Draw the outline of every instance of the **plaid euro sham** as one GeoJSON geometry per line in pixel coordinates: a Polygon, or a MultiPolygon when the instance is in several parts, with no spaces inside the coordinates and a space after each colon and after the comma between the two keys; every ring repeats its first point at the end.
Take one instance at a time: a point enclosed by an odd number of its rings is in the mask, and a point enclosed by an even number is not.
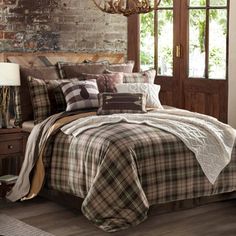
{"type": "Polygon", "coordinates": [[[22,67],[20,68],[21,86],[17,89],[16,89],[14,98],[15,116],[15,125],[17,126],[21,126],[21,124],[25,121],[33,120],[34,116],[33,111],[33,106],[30,97],[31,97],[29,89],[28,80],[28,76],[29,76],[44,80],[44,79],[51,80],[55,79],[59,79],[59,75],[56,67],[52,66],[53,67],[36,67],[28,68],[22,67]]]}

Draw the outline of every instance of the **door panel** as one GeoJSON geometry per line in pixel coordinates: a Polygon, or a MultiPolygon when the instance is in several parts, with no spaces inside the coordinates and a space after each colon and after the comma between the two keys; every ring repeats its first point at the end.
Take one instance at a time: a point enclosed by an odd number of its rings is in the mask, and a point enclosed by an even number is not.
{"type": "MultiPolygon", "coordinates": [[[[145,34],[142,27],[143,21],[133,22],[129,18],[129,38],[133,38],[133,41],[129,40],[128,45],[128,49],[136,49],[136,51],[128,50],[128,59],[136,59],[137,70],[139,70],[143,59],[147,61],[150,67],[155,67],[157,71],[155,83],[161,85],[160,98],[163,105],[168,105],[213,116],[224,122],[227,122],[228,92],[227,68],[228,44],[228,16],[229,10],[228,6],[229,0],[221,0],[217,1],[211,0],[161,0],[162,4],[157,12],[150,17],[153,21],[153,29],[149,19],[148,23],[150,40],[140,44],[145,34]],[[136,27],[141,23],[142,32],[136,38],[131,34],[135,31],[132,26],[136,27]],[[154,48],[150,55],[148,59],[148,50],[144,49],[147,44],[147,49],[154,48]],[[172,52],[166,43],[172,41],[172,52]],[[154,40],[154,47],[148,47],[148,43],[153,43],[154,40]],[[146,50],[146,54],[139,50],[141,44],[141,50],[146,50]],[[169,27],[171,22],[173,22],[173,28],[169,27]],[[165,54],[165,46],[169,52],[165,54]],[[165,34],[168,38],[165,43],[165,34]],[[134,47],[134,39],[137,44],[134,47]],[[169,62],[165,63],[165,58],[169,62]],[[172,71],[171,69],[171,63],[173,66],[172,71]],[[170,62],[172,56],[174,59],[170,62]],[[142,60],[139,59],[141,54],[142,60]]],[[[147,69],[148,67],[142,68],[147,69]]]]}
{"type": "Polygon", "coordinates": [[[224,122],[227,122],[227,107],[224,105],[227,104],[227,98],[226,94],[227,89],[227,85],[226,81],[220,81],[220,80],[212,82],[213,81],[202,79],[195,79],[193,80],[186,80],[184,83],[184,103],[185,109],[195,112],[201,113],[215,117],[224,122]]]}
{"type": "MultiPolygon", "coordinates": [[[[204,1],[199,1],[200,7],[198,4],[195,6],[188,5],[188,1],[186,0],[182,8],[182,13],[183,22],[182,26],[188,30],[182,36],[181,42],[184,42],[183,47],[186,52],[183,59],[188,63],[186,67],[187,75],[180,75],[183,86],[183,92],[184,96],[183,101],[183,107],[188,110],[213,116],[223,122],[227,123],[228,91],[228,85],[226,63],[227,54],[226,53],[227,27],[227,20],[225,6],[221,5],[221,9],[211,8],[212,1],[208,0],[204,1]],[[197,78],[197,76],[201,76],[204,78],[197,78]],[[217,40],[221,42],[213,42],[217,40]]],[[[196,1],[190,1],[194,4],[196,4],[196,1]]]]}

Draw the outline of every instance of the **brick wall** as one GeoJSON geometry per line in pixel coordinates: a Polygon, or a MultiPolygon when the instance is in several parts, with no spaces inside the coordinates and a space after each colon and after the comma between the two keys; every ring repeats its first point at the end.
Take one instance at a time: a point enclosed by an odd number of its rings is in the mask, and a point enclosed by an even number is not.
{"type": "Polygon", "coordinates": [[[112,15],[104,13],[97,9],[92,0],[5,0],[0,0],[0,51],[41,51],[45,50],[50,51],[54,50],[67,51],[87,51],[91,52],[98,51],[107,51],[122,52],[126,53],[127,47],[127,19],[122,16],[112,15]]]}

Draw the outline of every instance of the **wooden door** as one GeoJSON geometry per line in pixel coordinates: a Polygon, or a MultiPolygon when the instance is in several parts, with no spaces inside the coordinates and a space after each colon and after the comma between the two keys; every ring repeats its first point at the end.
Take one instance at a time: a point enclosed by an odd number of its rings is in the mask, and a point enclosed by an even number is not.
{"type": "Polygon", "coordinates": [[[188,110],[213,116],[226,123],[227,121],[228,93],[227,66],[227,58],[228,44],[227,40],[228,36],[228,1],[226,0],[219,1],[211,0],[202,0],[194,1],[182,0],[182,15],[182,27],[187,30],[181,34],[181,41],[183,49],[186,52],[183,56],[183,62],[186,72],[180,75],[180,79],[183,84],[183,107],[188,110]],[[196,36],[197,36],[203,40],[195,40],[196,36]],[[199,32],[196,31],[197,28],[199,32]]]}
{"type": "MultiPolygon", "coordinates": [[[[148,16],[133,16],[128,19],[128,58],[136,60],[136,70],[139,71],[142,64],[142,32],[142,25],[149,24],[152,19],[154,32],[148,32],[149,34],[153,33],[153,42],[150,37],[150,44],[153,43],[153,66],[149,61],[150,66],[157,69],[156,83],[161,85],[160,99],[163,104],[178,107],[213,116],[224,122],[227,122],[227,99],[228,95],[227,66],[227,50],[228,18],[228,0],[222,0],[218,1],[212,0],[162,0],[158,10],[154,13],[148,16]],[[218,20],[224,29],[224,35],[221,40],[223,49],[221,53],[226,55],[223,64],[214,58],[214,50],[220,50],[217,46],[213,49],[211,48],[214,37],[211,27],[212,21],[215,26],[218,20]],[[217,73],[212,73],[212,58],[220,65],[226,68],[221,69],[219,78],[216,78],[217,73]],[[165,47],[168,52],[167,57],[168,62],[165,67],[169,68],[166,74],[162,66],[163,56],[165,54],[165,47]],[[171,48],[167,48],[167,43],[163,42],[164,34],[168,34],[167,39],[171,48]],[[196,29],[193,29],[192,25],[196,26],[199,31],[198,39],[192,40],[196,35],[196,29]],[[202,53],[198,53],[198,48],[195,41],[200,41],[202,53]],[[143,22],[143,18],[149,19],[149,22],[143,22]],[[194,61],[193,53],[195,53],[196,61],[194,61]],[[199,63],[200,69],[196,68],[199,63]],[[225,69],[225,74],[221,73],[225,69]],[[193,50],[195,45],[197,49],[193,50]],[[216,15],[220,15],[219,19],[216,15]]],[[[221,59],[225,56],[221,55],[221,59]]]]}

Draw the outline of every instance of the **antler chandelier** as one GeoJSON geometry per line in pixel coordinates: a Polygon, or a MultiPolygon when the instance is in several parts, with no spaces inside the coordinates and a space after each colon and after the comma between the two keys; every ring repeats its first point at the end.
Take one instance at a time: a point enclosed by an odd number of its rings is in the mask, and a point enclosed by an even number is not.
{"type": "Polygon", "coordinates": [[[129,16],[133,14],[147,13],[157,9],[158,5],[160,4],[161,0],[92,0],[95,4],[101,11],[112,14],[122,14],[125,16],[129,16]]]}

